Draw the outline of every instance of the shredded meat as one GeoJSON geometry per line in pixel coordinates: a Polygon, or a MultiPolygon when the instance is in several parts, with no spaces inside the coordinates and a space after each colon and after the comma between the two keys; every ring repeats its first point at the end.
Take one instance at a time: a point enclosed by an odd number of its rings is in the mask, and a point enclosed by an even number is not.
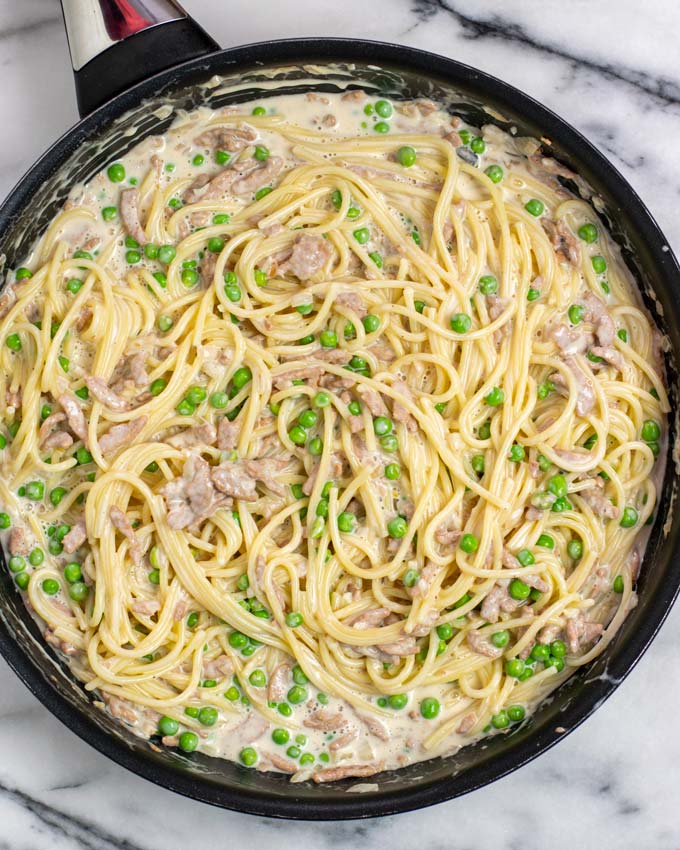
{"type": "Polygon", "coordinates": [[[411,599],[420,598],[426,596],[435,579],[441,568],[431,561],[427,560],[421,572],[418,580],[414,586],[405,588],[408,595],[411,599]]]}
{"type": "Polygon", "coordinates": [[[589,506],[595,515],[603,517],[607,519],[617,519],[620,513],[619,508],[612,504],[611,500],[604,494],[604,481],[599,478],[595,478],[593,487],[580,491],[579,495],[589,506]]]}
{"type": "Polygon", "coordinates": [[[351,777],[368,777],[380,772],[384,769],[384,765],[381,761],[368,764],[344,765],[323,769],[315,772],[312,777],[315,783],[329,782],[351,777]]]}
{"type": "Polygon", "coordinates": [[[296,773],[299,769],[298,765],[292,761],[274,753],[268,752],[263,754],[271,763],[274,767],[283,772],[290,774],[296,773]]]}
{"type": "Polygon", "coordinates": [[[248,124],[244,124],[240,127],[218,127],[204,132],[194,139],[194,143],[198,145],[216,149],[224,150],[232,154],[240,152],[257,139],[257,131],[248,124]]]}
{"type": "Polygon", "coordinates": [[[288,682],[292,668],[290,664],[284,662],[275,667],[271,675],[268,686],[268,692],[267,696],[269,701],[279,702],[285,700],[288,688],[288,682]]]}
{"type": "Polygon", "coordinates": [[[384,416],[389,416],[389,412],[385,403],[381,395],[375,389],[362,385],[357,388],[357,392],[361,397],[362,400],[366,405],[373,417],[384,416]]]}
{"type": "Polygon", "coordinates": [[[130,409],[130,403],[121,397],[109,387],[108,383],[102,377],[86,376],[85,382],[89,390],[96,399],[111,410],[118,411],[124,411],[130,409]]]}
{"type": "Polygon", "coordinates": [[[337,737],[330,743],[328,747],[331,752],[336,752],[351,744],[359,735],[359,730],[355,727],[351,727],[348,731],[337,737]]]}
{"type": "Polygon", "coordinates": [[[467,642],[471,649],[476,653],[491,658],[495,658],[500,657],[503,653],[503,649],[497,647],[490,643],[487,638],[476,631],[468,631],[466,638],[467,642]]]}
{"type": "Polygon", "coordinates": [[[14,525],[10,533],[9,548],[11,555],[27,555],[30,551],[31,547],[31,543],[29,535],[25,527],[14,525]]]}
{"type": "Polygon", "coordinates": [[[321,366],[307,366],[289,370],[273,378],[273,386],[277,389],[282,389],[291,386],[293,380],[303,380],[308,379],[311,385],[317,385],[323,370],[321,366]]]}
{"type": "Polygon", "coordinates": [[[337,295],[334,300],[334,303],[345,307],[357,314],[360,318],[364,318],[367,314],[367,309],[364,305],[360,295],[356,292],[353,291],[349,292],[343,292],[337,295]]]}
{"type": "Polygon", "coordinates": [[[508,586],[509,582],[506,578],[498,581],[484,598],[480,612],[482,618],[488,622],[493,623],[498,622],[501,611],[508,613],[512,612],[519,606],[519,602],[511,597],[508,591],[508,586]]]}
{"type": "Polygon", "coordinates": [[[244,745],[256,740],[265,732],[268,727],[268,723],[266,719],[257,713],[250,711],[244,721],[232,731],[244,745]]]}
{"type": "Polygon", "coordinates": [[[68,656],[71,657],[79,653],[78,648],[69,642],[62,640],[53,632],[49,628],[45,630],[44,637],[46,642],[68,656]]]}
{"type": "Polygon", "coordinates": [[[238,441],[239,434],[241,430],[241,425],[236,421],[230,421],[225,416],[219,423],[217,433],[217,446],[220,451],[230,451],[236,448],[238,441]]]}
{"type": "Polygon", "coordinates": [[[107,707],[110,714],[114,717],[122,720],[130,725],[136,725],[139,719],[137,711],[133,709],[132,704],[128,701],[107,693],[103,693],[102,698],[107,707]]]}
{"type": "MultiPolygon", "coordinates": [[[[592,354],[602,358],[607,363],[619,371],[623,370],[625,364],[622,354],[616,349],[612,347],[606,347],[596,346],[592,348],[592,354]]],[[[598,364],[593,364],[595,368],[598,364]]]]}
{"type": "Polygon", "coordinates": [[[99,445],[102,453],[107,454],[117,450],[122,446],[131,444],[141,432],[149,419],[145,416],[141,416],[127,422],[112,426],[104,435],[99,438],[99,445]]]}
{"type": "Polygon", "coordinates": [[[558,625],[549,623],[540,630],[537,636],[538,642],[542,644],[550,644],[559,637],[562,631],[561,627],[558,625]]]}
{"type": "Polygon", "coordinates": [[[562,323],[549,330],[549,334],[553,339],[559,348],[561,353],[567,355],[582,354],[589,350],[593,342],[593,336],[589,333],[581,326],[571,329],[567,325],[562,323]]]}
{"type": "Polygon", "coordinates": [[[199,446],[209,446],[214,444],[217,436],[215,427],[210,423],[205,423],[191,427],[186,428],[167,439],[167,443],[176,448],[191,448],[199,446]]]}
{"type": "Polygon", "coordinates": [[[69,393],[62,393],[58,398],[59,403],[65,412],[68,422],[69,427],[74,434],[82,441],[86,448],[89,448],[89,444],[87,432],[87,424],[82,410],[78,402],[74,396],[69,393]]]}
{"type": "Polygon", "coordinates": [[[232,660],[227,654],[222,654],[209,661],[203,660],[202,673],[205,678],[216,679],[220,679],[228,677],[232,675],[234,671],[234,665],[232,660]]]}
{"type": "Polygon", "coordinates": [[[130,608],[134,612],[144,616],[152,616],[160,610],[161,606],[159,601],[155,600],[136,600],[131,603],[130,608]]]}
{"type": "Polygon", "coordinates": [[[200,522],[212,515],[218,508],[232,504],[230,499],[225,499],[216,492],[212,482],[209,464],[198,455],[191,455],[185,463],[181,478],[176,478],[166,483],[160,491],[165,499],[168,512],[167,520],[170,527],[174,529],[182,529],[200,522]]]}
{"type": "Polygon", "coordinates": [[[375,356],[377,360],[388,364],[393,362],[396,358],[396,353],[390,344],[380,339],[368,348],[368,351],[375,356]]]}
{"type": "MultiPolygon", "coordinates": [[[[337,365],[346,365],[352,358],[352,353],[344,349],[339,348],[329,349],[323,349],[323,348],[313,353],[313,357],[317,360],[319,360],[337,365]]],[[[344,382],[351,379],[340,379],[344,382]]]]}
{"type": "MultiPolygon", "coordinates": [[[[409,412],[398,400],[394,400],[392,410],[393,419],[397,422],[404,424],[407,430],[412,433],[418,430],[418,423],[409,412]]],[[[414,398],[410,389],[406,383],[402,381],[395,381],[392,385],[393,389],[410,402],[414,402],[414,398]]]]}
{"type": "Polygon", "coordinates": [[[448,521],[440,524],[434,532],[434,537],[436,541],[442,545],[449,546],[456,546],[462,536],[462,531],[452,525],[453,521],[448,521]]]}
{"type": "Polygon", "coordinates": [[[414,635],[407,635],[402,638],[391,643],[385,644],[381,644],[377,647],[381,652],[390,656],[405,657],[417,654],[418,648],[414,635]]]}
{"type": "Polygon", "coordinates": [[[123,189],[120,195],[120,202],[119,206],[122,221],[125,228],[130,235],[134,239],[141,245],[145,245],[148,241],[141,223],[139,205],[140,199],[139,190],[135,188],[123,189]]]}
{"type": "Polygon", "coordinates": [[[555,222],[545,217],[541,219],[541,224],[549,239],[558,257],[576,267],[580,266],[581,256],[580,247],[578,241],[563,219],[555,222]]]}
{"type": "Polygon", "coordinates": [[[39,433],[39,443],[40,447],[46,450],[59,449],[64,449],[70,447],[73,443],[73,439],[70,434],[63,431],[53,431],[53,427],[66,420],[66,414],[58,412],[47,417],[41,425],[39,433]]]}
{"type": "Polygon", "coordinates": [[[310,714],[304,721],[303,725],[309,728],[318,729],[324,731],[335,731],[340,729],[347,725],[348,721],[341,713],[332,713],[326,709],[320,709],[310,714]]]}
{"type": "Polygon", "coordinates": [[[591,291],[587,291],[581,298],[579,302],[584,309],[584,319],[589,322],[595,325],[595,331],[599,346],[606,348],[612,346],[615,336],[615,323],[608,311],[605,302],[591,291]]]}
{"type": "Polygon", "coordinates": [[[109,516],[111,521],[114,526],[129,541],[129,549],[130,555],[135,565],[140,566],[142,559],[142,547],[125,513],[114,504],[110,509],[109,516]]]}
{"type": "Polygon", "coordinates": [[[236,179],[231,186],[231,191],[237,195],[253,193],[270,182],[281,170],[283,166],[283,159],[278,156],[269,156],[267,160],[262,164],[257,166],[236,179]]]}
{"type": "Polygon", "coordinates": [[[566,628],[566,632],[568,648],[571,653],[578,653],[583,646],[591,643],[602,634],[604,625],[587,621],[581,612],[577,616],[567,621],[566,628]]]}
{"type": "Polygon", "coordinates": [[[332,254],[332,247],[328,240],[317,234],[302,233],[296,240],[288,263],[288,267],[292,273],[302,281],[308,280],[323,269],[332,254]]]}
{"type": "Polygon", "coordinates": [[[85,521],[81,518],[63,538],[62,543],[64,551],[69,554],[75,551],[87,541],[87,534],[85,521]]]}
{"type": "Polygon", "coordinates": [[[462,718],[456,730],[457,733],[465,735],[472,731],[477,722],[477,716],[474,712],[470,712],[462,718]]]}
{"type": "Polygon", "coordinates": [[[278,495],[284,495],[285,489],[275,476],[283,468],[287,465],[287,461],[270,458],[262,458],[257,460],[227,461],[214,468],[211,473],[214,486],[223,493],[231,497],[241,499],[245,501],[253,501],[257,500],[256,485],[258,481],[278,495]]]}
{"type": "MultiPolygon", "coordinates": [[[[571,356],[567,356],[564,361],[566,365],[572,373],[576,382],[578,390],[575,407],[576,413],[580,416],[584,416],[591,412],[595,404],[595,394],[592,380],[581,367],[575,358],[571,356]]],[[[568,395],[568,387],[567,382],[563,375],[559,372],[555,372],[550,377],[550,379],[557,389],[568,395]]]]}
{"type": "Polygon", "coordinates": [[[352,619],[349,623],[354,629],[364,629],[380,627],[383,623],[390,613],[388,609],[383,607],[377,607],[369,610],[352,619]]]}

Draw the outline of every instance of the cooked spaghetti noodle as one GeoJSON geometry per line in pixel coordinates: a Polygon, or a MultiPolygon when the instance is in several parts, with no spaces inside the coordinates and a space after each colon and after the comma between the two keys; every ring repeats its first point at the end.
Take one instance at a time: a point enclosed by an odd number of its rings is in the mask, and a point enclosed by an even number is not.
{"type": "Polygon", "coordinates": [[[321,781],[373,773],[445,753],[523,720],[546,694],[605,649],[632,606],[646,523],[654,516],[668,409],[659,336],[617,248],[587,202],[569,192],[580,181],[525,139],[515,139],[492,127],[472,129],[429,102],[392,103],[354,94],[286,96],[221,112],[186,115],[165,136],[148,139],[83,187],[77,187],[3,297],[1,387],[4,450],[1,494],[10,568],[44,630],[100,705],[144,736],[160,735],[164,743],[321,781]]]}

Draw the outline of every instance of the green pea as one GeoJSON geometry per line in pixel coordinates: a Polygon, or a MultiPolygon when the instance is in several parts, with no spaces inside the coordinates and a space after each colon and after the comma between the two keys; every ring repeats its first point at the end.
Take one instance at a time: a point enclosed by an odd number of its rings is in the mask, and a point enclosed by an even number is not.
{"type": "Polygon", "coordinates": [[[182,270],[181,275],[180,275],[182,284],[187,287],[192,287],[198,282],[199,276],[197,271],[191,268],[186,268],[182,270]]]}
{"type": "Polygon", "coordinates": [[[295,705],[308,701],[308,693],[306,688],[296,685],[288,691],[287,697],[288,703],[295,705]]]}
{"type": "Polygon", "coordinates": [[[532,302],[540,298],[541,293],[540,290],[530,287],[527,293],[527,300],[532,302]]]}
{"type": "Polygon", "coordinates": [[[524,548],[519,551],[516,556],[518,560],[522,566],[527,566],[535,564],[535,559],[533,555],[530,550],[524,548]]]}
{"type": "Polygon", "coordinates": [[[574,304],[569,307],[568,314],[571,324],[576,325],[583,321],[584,314],[584,310],[582,306],[578,304],[574,304]]]}
{"type": "Polygon", "coordinates": [[[395,710],[401,710],[407,706],[408,700],[408,694],[393,694],[388,697],[388,703],[389,707],[395,710]]]}
{"type": "Polygon", "coordinates": [[[81,565],[76,562],[70,562],[64,568],[64,576],[69,585],[82,580],[82,572],[81,565]]]}
{"type": "Polygon", "coordinates": [[[508,591],[511,597],[516,600],[525,600],[529,595],[531,591],[531,587],[519,579],[514,579],[509,583],[508,591]]]}
{"type": "Polygon", "coordinates": [[[295,309],[300,315],[310,315],[313,311],[314,307],[312,303],[302,304],[296,306],[295,309]]]}
{"type": "Polygon", "coordinates": [[[9,515],[4,512],[0,512],[0,529],[4,530],[11,526],[11,519],[9,515]]]}
{"type": "Polygon", "coordinates": [[[247,367],[241,367],[235,371],[232,377],[233,386],[240,389],[252,380],[252,371],[247,367]]]}
{"type": "Polygon", "coordinates": [[[267,186],[259,189],[255,194],[255,200],[259,200],[267,195],[273,191],[272,187],[267,186]]]}
{"type": "Polygon", "coordinates": [[[261,688],[265,686],[266,682],[266,676],[263,670],[257,669],[253,670],[249,676],[249,680],[250,684],[254,687],[261,688]]]}
{"type": "Polygon", "coordinates": [[[393,434],[387,434],[389,435],[382,436],[379,441],[381,446],[385,451],[390,452],[395,452],[398,450],[399,446],[398,438],[393,434]]]}
{"type": "Polygon", "coordinates": [[[600,255],[596,255],[591,258],[591,263],[594,271],[598,274],[604,273],[607,268],[607,264],[605,259],[600,255]]]}
{"type": "Polygon", "coordinates": [[[510,720],[508,714],[505,710],[501,710],[498,714],[492,716],[491,721],[492,726],[497,729],[500,729],[508,727],[510,723],[510,720]]]}
{"type": "Polygon", "coordinates": [[[624,509],[620,522],[620,526],[624,528],[632,528],[638,523],[638,513],[636,509],[627,505],[624,509]]]}
{"type": "Polygon", "coordinates": [[[40,501],[44,496],[45,484],[40,481],[33,481],[26,484],[26,498],[27,498],[33,501],[40,501]]]}
{"type": "Polygon", "coordinates": [[[8,566],[11,572],[19,572],[25,569],[26,563],[24,558],[20,555],[14,555],[9,558],[8,562],[8,566]]]}
{"type": "Polygon", "coordinates": [[[525,458],[526,454],[525,450],[523,446],[519,444],[513,444],[509,452],[508,459],[512,462],[522,462],[525,458]]]}
{"type": "Polygon", "coordinates": [[[387,122],[382,121],[375,124],[373,128],[375,132],[382,134],[388,133],[390,128],[387,122]]]}
{"type": "Polygon", "coordinates": [[[174,246],[170,245],[163,245],[159,247],[158,255],[158,259],[162,264],[167,265],[171,263],[176,256],[176,250],[174,246]]]}
{"type": "Polygon", "coordinates": [[[550,657],[550,649],[548,645],[537,643],[532,649],[530,656],[531,660],[535,661],[544,662],[550,657]]]}
{"type": "Polygon", "coordinates": [[[255,106],[257,107],[254,107],[251,113],[254,116],[262,116],[266,114],[266,110],[264,107],[260,106],[255,106]]]}
{"type": "Polygon", "coordinates": [[[387,531],[390,536],[395,539],[399,539],[404,537],[408,529],[408,525],[405,519],[401,516],[396,516],[387,523],[387,531]]]}
{"type": "Polygon", "coordinates": [[[590,244],[597,240],[598,236],[598,231],[596,226],[591,223],[586,223],[579,228],[577,232],[580,239],[590,244]]]}
{"type": "Polygon", "coordinates": [[[490,420],[486,420],[479,428],[478,431],[478,437],[483,440],[489,439],[491,432],[491,427],[490,420]]]}
{"type": "Polygon", "coordinates": [[[542,400],[546,398],[551,392],[555,390],[555,385],[551,381],[547,380],[538,385],[537,392],[538,398],[542,400]]]}
{"type": "Polygon", "coordinates": [[[334,331],[330,330],[325,330],[320,333],[319,338],[322,347],[332,349],[337,347],[338,341],[337,335],[334,331]]]}
{"type": "Polygon", "coordinates": [[[242,294],[240,287],[236,284],[231,283],[225,285],[224,290],[227,299],[234,303],[240,301],[242,294]]]}
{"type": "Polygon", "coordinates": [[[538,217],[542,215],[544,211],[544,206],[543,202],[537,199],[530,199],[525,205],[525,209],[531,216],[538,217]]]}
{"type": "Polygon", "coordinates": [[[560,513],[571,509],[572,505],[566,497],[561,497],[556,499],[552,506],[552,512],[560,513]]]}
{"type": "Polygon", "coordinates": [[[358,218],[362,211],[356,207],[353,206],[348,209],[347,214],[347,218],[352,219],[352,220],[358,218]]]}
{"type": "Polygon", "coordinates": [[[338,515],[337,524],[339,530],[344,533],[349,533],[353,531],[355,518],[353,514],[349,512],[342,512],[338,515]]]}
{"type": "Polygon", "coordinates": [[[401,469],[398,463],[391,463],[386,466],[384,470],[385,476],[388,480],[395,480],[399,479],[401,473],[401,469]]]}
{"type": "Polygon", "coordinates": [[[501,630],[496,632],[492,633],[491,637],[491,641],[493,645],[499,648],[503,648],[509,643],[510,639],[510,632],[507,630],[501,630]]]}
{"type": "Polygon", "coordinates": [[[484,275],[479,280],[479,286],[480,292],[484,295],[490,295],[496,293],[498,289],[498,282],[495,276],[491,275],[484,275]]]}
{"type": "Polygon", "coordinates": [[[377,315],[369,314],[362,318],[362,323],[364,328],[367,333],[372,333],[378,330],[381,324],[380,319],[377,315]]]}
{"type": "Polygon", "coordinates": [[[353,401],[348,404],[348,410],[351,415],[361,415],[361,403],[357,401],[353,401]]]}
{"type": "Polygon", "coordinates": [[[214,158],[217,164],[224,165],[228,163],[231,159],[231,155],[229,152],[219,149],[214,152],[214,158]]]}
{"type": "Polygon", "coordinates": [[[208,250],[212,253],[220,253],[223,249],[225,244],[223,239],[219,237],[212,237],[208,240],[207,245],[208,250]]]}
{"type": "Polygon", "coordinates": [[[362,245],[367,243],[370,238],[370,232],[367,227],[363,227],[353,231],[353,235],[355,239],[358,243],[362,245]]]}
{"type": "Polygon", "coordinates": [[[30,575],[25,572],[21,572],[15,576],[15,582],[18,587],[22,590],[26,590],[30,582],[30,575]]]}
{"type": "Polygon", "coordinates": [[[422,717],[426,719],[433,719],[437,717],[440,711],[440,703],[435,697],[427,697],[420,702],[420,712],[422,717]]]}
{"type": "Polygon", "coordinates": [[[304,620],[303,616],[298,612],[291,612],[286,615],[286,625],[290,628],[297,628],[303,624],[304,620]]]}
{"type": "Polygon", "coordinates": [[[490,406],[498,406],[503,403],[505,398],[504,391],[498,387],[494,387],[485,398],[485,402],[490,406]]]}
{"type": "Polygon", "coordinates": [[[659,423],[654,420],[645,420],[641,429],[641,437],[643,441],[648,442],[656,441],[660,438],[661,430],[659,423]]]}
{"type": "Polygon", "coordinates": [[[474,535],[466,532],[461,538],[459,544],[460,548],[465,552],[470,554],[477,551],[479,544],[479,539],[474,535]]]}
{"type": "Polygon", "coordinates": [[[624,580],[622,575],[618,575],[614,578],[613,585],[613,591],[620,594],[623,593],[625,587],[624,580]]]}
{"type": "Polygon", "coordinates": [[[472,457],[470,462],[473,471],[478,475],[482,475],[485,471],[485,459],[484,455],[479,454],[472,457]]]}
{"type": "Polygon", "coordinates": [[[563,641],[558,639],[554,641],[550,644],[550,650],[552,655],[557,658],[563,658],[566,654],[566,646],[563,641]]]}
{"type": "Polygon", "coordinates": [[[383,416],[378,416],[373,421],[373,425],[374,431],[377,436],[383,436],[392,432],[393,428],[393,424],[389,417],[383,416]]]}
{"type": "Polygon", "coordinates": [[[60,589],[60,585],[58,581],[54,579],[48,578],[43,581],[41,586],[45,594],[51,596],[56,595],[60,589]]]}
{"type": "Polygon", "coordinates": [[[519,678],[525,670],[526,664],[521,658],[512,658],[507,661],[505,667],[505,671],[508,676],[515,678],[519,678]]]}
{"type": "Polygon", "coordinates": [[[318,419],[318,415],[316,411],[309,409],[302,411],[298,418],[298,421],[301,426],[305,428],[310,428],[314,427],[317,423],[318,419]]]}
{"type": "Polygon", "coordinates": [[[410,588],[415,586],[420,579],[420,575],[418,571],[414,569],[408,569],[402,576],[402,582],[404,586],[410,588]]]}
{"type": "Polygon", "coordinates": [[[470,141],[470,147],[472,151],[478,154],[484,153],[486,146],[483,138],[479,137],[476,137],[470,141]]]}
{"type": "Polygon", "coordinates": [[[382,99],[375,102],[375,111],[380,117],[385,118],[389,118],[393,113],[393,108],[390,102],[386,100],[382,99]]]}
{"type": "Polygon", "coordinates": [[[6,339],[6,344],[9,349],[13,351],[18,352],[22,350],[22,342],[20,337],[18,333],[13,333],[8,335],[6,339]]]}
{"type": "Polygon", "coordinates": [[[194,386],[187,391],[186,400],[192,405],[196,406],[206,400],[207,396],[207,391],[204,387],[194,386]]]}
{"type": "Polygon", "coordinates": [[[582,557],[583,551],[583,544],[581,540],[577,539],[573,539],[568,542],[567,548],[568,556],[574,560],[578,560],[582,557]]]}
{"type": "Polygon", "coordinates": [[[403,146],[398,149],[396,153],[397,160],[403,167],[410,167],[415,164],[417,157],[415,149],[410,146],[403,146]]]}
{"type": "Polygon", "coordinates": [[[551,493],[557,497],[563,497],[567,495],[568,490],[568,486],[565,476],[558,474],[551,477],[548,482],[547,488],[551,493]]]}
{"type": "Polygon", "coordinates": [[[502,168],[499,165],[495,164],[489,166],[485,169],[485,173],[493,183],[499,183],[503,179],[504,173],[502,168]]]}
{"type": "Polygon", "coordinates": [[[416,300],[414,303],[414,306],[416,310],[419,314],[422,314],[426,305],[424,301],[420,300],[416,300]]]}
{"type": "Polygon", "coordinates": [[[107,171],[107,175],[110,181],[116,183],[122,182],[125,178],[126,174],[124,166],[120,163],[115,163],[108,167],[107,171]]]}
{"type": "Polygon", "coordinates": [[[451,329],[455,332],[461,334],[467,333],[470,329],[472,323],[471,318],[468,314],[462,313],[457,313],[451,316],[450,323],[451,329]]]}
{"type": "Polygon", "coordinates": [[[311,455],[316,456],[320,456],[323,451],[323,440],[318,436],[313,438],[309,441],[308,448],[311,455]]]}
{"type": "Polygon", "coordinates": [[[555,545],[554,539],[550,535],[546,534],[541,534],[538,539],[536,545],[544,548],[553,549],[555,545]]]}

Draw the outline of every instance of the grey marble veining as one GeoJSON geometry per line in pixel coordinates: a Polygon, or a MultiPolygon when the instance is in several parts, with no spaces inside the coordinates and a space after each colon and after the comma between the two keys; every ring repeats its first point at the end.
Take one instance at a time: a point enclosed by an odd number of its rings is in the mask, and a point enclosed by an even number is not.
{"type": "MultiPolygon", "coordinates": [[[[592,718],[555,748],[519,772],[465,798],[421,812],[373,821],[338,824],[290,824],[224,812],[178,797],[131,775],[92,750],[49,714],[0,660],[0,850],[171,850],[241,846],[263,850],[289,842],[315,850],[342,848],[453,850],[680,850],[680,737],[677,720],[680,697],[680,608],[676,608],[648,653],[628,679],[592,718]]],[[[680,251],[680,160],[674,155],[680,133],[680,66],[674,33],[680,23],[680,7],[670,0],[643,5],[633,0],[542,0],[475,0],[299,0],[293,5],[274,0],[184,0],[184,4],[223,46],[282,37],[331,34],[394,41],[446,54],[506,79],[561,114],[602,149],[632,183],[658,219],[671,244],[680,251]]],[[[77,118],[65,37],[56,0],[0,0],[0,104],[3,116],[0,147],[0,194],[5,194],[30,163],[77,118]]]]}

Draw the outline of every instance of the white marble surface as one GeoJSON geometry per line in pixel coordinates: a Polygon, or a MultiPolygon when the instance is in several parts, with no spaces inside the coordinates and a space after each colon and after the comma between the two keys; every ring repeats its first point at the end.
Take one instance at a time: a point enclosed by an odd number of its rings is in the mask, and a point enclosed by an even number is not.
{"type": "MultiPolygon", "coordinates": [[[[316,850],[339,847],[492,850],[610,850],[678,850],[680,844],[680,735],[677,724],[680,701],[680,607],[676,607],[654,644],[632,675],[590,720],[556,748],[516,774],[464,798],[422,812],[368,822],[317,825],[276,822],[216,810],[163,791],[105,760],[54,719],[0,661],[0,850],[176,850],[194,847],[248,846],[254,850],[291,842],[316,850]]],[[[676,251],[680,250],[680,159],[676,154],[680,123],[680,70],[675,33],[680,22],[680,6],[672,0],[641,4],[635,0],[513,0],[295,0],[184,0],[184,4],[223,46],[297,35],[361,36],[404,43],[446,54],[502,77],[543,101],[588,135],[626,175],[651,208],[676,251]]],[[[0,113],[4,116],[0,146],[0,194],[4,195],[37,155],[77,118],[61,15],[56,0],[0,0],[0,113]]]]}

